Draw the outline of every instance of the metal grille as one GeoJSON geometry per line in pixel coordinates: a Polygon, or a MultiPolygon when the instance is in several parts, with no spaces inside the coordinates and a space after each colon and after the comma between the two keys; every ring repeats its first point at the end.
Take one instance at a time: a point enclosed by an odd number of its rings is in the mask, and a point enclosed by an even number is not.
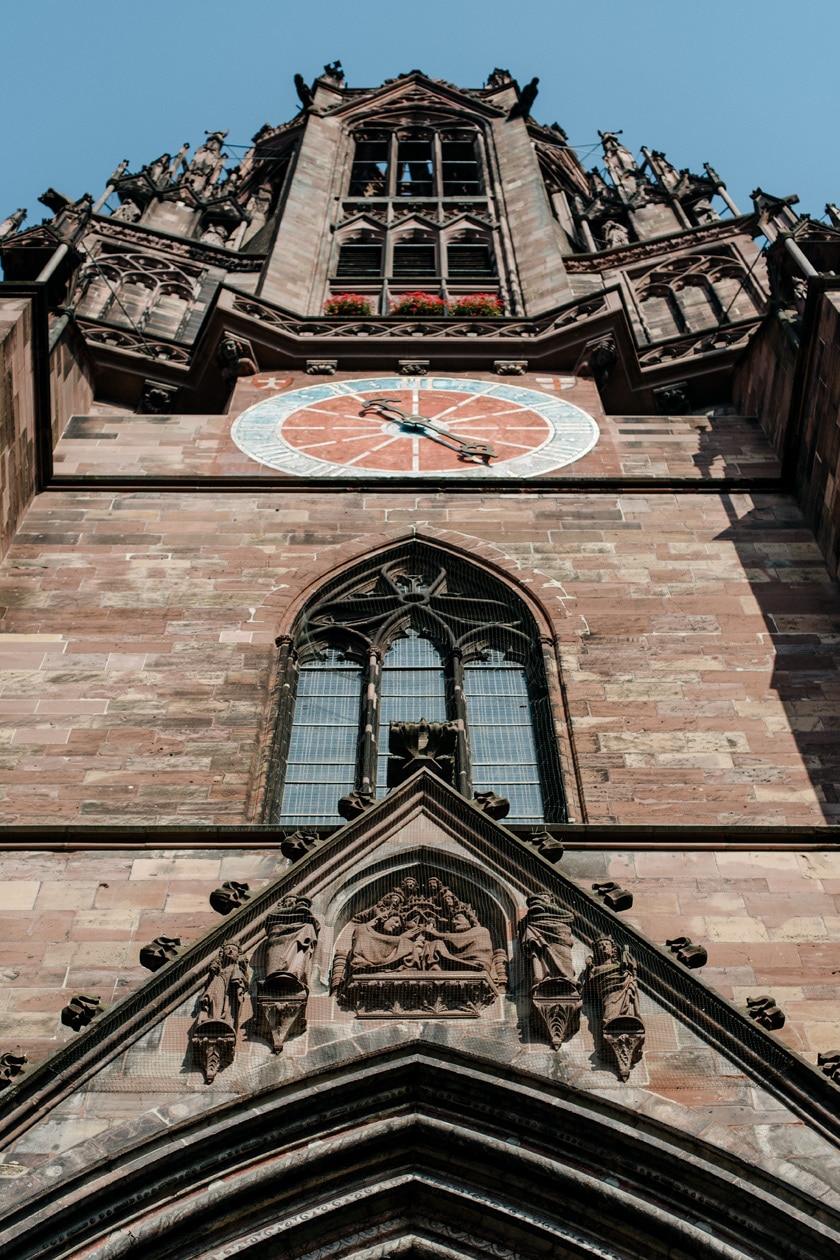
{"type": "Polygon", "coordinates": [[[415,631],[409,631],[407,637],[395,641],[383,659],[380,711],[380,751],[377,770],[378,796],[385,794],[389,723],[393,721],[417,721],[424,717],[429,721],[447,721],[445,678],[442,661],[431,641],[420,637],[415,631]]]}
{"type": "Polygon", "coordinates": [[[356,765],[362,671],[356,663],[341,660],[338,651],[330,650],[325,653],[325,660],[314,662],[301,668],[287,764],[286,781],[280,822],[285,826],[338,822],[337,805],[339,798],[353,790],[356,765]]]}
{"type": "Polygon", "coordinates": [[[505,661],[501,653],[490,651],[487,660],[468,663],[464,671],[464,688],[469,725],[473,786],[476,791],[491,790],[511,801],[510,822],[539,822],[545,819],[536,746],[532,723],[530,699],[525,671],[521,666],[505,661]]]}

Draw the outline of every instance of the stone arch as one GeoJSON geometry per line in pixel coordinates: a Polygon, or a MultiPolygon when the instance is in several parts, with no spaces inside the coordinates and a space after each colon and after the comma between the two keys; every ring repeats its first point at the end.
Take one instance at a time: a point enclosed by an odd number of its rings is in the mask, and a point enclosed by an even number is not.
{"type": "MultiPolygon", "coordinates": [[[[280,821],[299,672],[331,651],[362,668],[368,693],[373,688],[370,712],[360,713],[358,756],[354,774],[348,732],[345,728],[340,759],[344,788],[335,794],[336,801],[354,790],[370,798],[376,781],[379,685],[382,653],[398,638],[412,632],[430,639],[446,661],[447,717],[458,723],[457,789],[471,797],[471,757],[465,688],[467,681],[478,682],[472,664],[495,659],[523,669],[523,701],[529,711],[535,749],[530,754],[533,788],[530,793],[517,787],[505,794],[523,801],[512,814],[528,820],[561,821],[567,818],[562,764],[566,749],[558,750],[558,733],[567,729],[555,642],[544,607],[496,564],[488,564],[479,545],[472,554],[439,539],[415,534],[362,553],[353,563],[337,566],[299,593],[293,620],[287,610],[287,632],[276,640],[280,649],[271,691],[273,714],[268,714],[262,742],[271,746],[262,760],[258,807],[266,821],[280,821]],[[348,617],[347,592],[367,590],[366,581],[384,583],[396,592],[390,573],[427,573],[429,598],[405,594],[383,622],[364,611],[348,617]],[[434,607],[441,594],[455,620],[447,625],[444,609],[434,607]],[[470,601],[483,610],[471,626],[470,601]],[[452,611],[458,595],[463,612],[452,611]]],[[[295,806],[294,815],[312,821],[327,821],[295,806]]],[[[371,585],[371,603],[383,602],[384,593],[371,585]]],[[[282,821],[294,827],[284,802],[282,821]]]]}
{"type": "Polygon", "coordinates": [[[340,1260],[393,1256],[536,1258],[550,1255],[558,1260],[783,1260],[822,1260],[840,1246],[838,1215],[789,1184],[781,1195],[774,1179],[734,1156],[623,1107],[508,1068],[501,1070],[467,1053],[416,1042],[336,1066],[326,1060],[309,1076],[192,1117],[164,1107],[166,1131],[129,1124],[113,1132],[107,1153],[93,1142],[77,1149],[75,1161],[44,1165],[30,1180],[9,1220],[5,1242],[13,1244],[16,1260],[141,1260],[206,1260],[230,1253],[249,1260],[327,1256],[340,1260]]]}

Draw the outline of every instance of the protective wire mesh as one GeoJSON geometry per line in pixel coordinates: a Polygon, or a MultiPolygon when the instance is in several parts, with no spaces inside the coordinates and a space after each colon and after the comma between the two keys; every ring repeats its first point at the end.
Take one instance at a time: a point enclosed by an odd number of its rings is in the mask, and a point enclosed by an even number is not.
{"type": "Polygon", "coordinates": [[[505,661],[500,652],[489,652],[487,660],[468,663],[464,670],[464,689],[469,724],[473,785],[476,791],[491,790],[511,801],[509,820],[519,822],[540,822],[544,816],[537,752],[532,723],[530,702],[525,670],[514,663],[505,661]]]}
{"type": "Polygon", "coordinates": [[[414,631],[409,631],[407,637],[395,641],[383,659],[380,711],[380,751],[377,770],[378,796],[383,796],[386,792],[389,723],[397,721],[410,722],[425,718],[429,721],[442,722],[447,720],[444,670],[440,656],[431,642],[422,638],[414,631]]]}
{"type": "Polygon", "coordinates": [[[341,660],[337,651],[328,650],[323,661],[316,661],[302,667],[299,676],[297,698],[289,748],[281,823],[290,826],[336,822],[338,798],[353,790],[356,764],[362,670],[356,663],[341,660]]]}

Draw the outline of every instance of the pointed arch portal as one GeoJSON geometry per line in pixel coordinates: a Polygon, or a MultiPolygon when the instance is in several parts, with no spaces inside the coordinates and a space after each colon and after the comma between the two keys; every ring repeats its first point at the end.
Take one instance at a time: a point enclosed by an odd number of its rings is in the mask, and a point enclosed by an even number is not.
{"type": "Polygon", "coordinates": [[[72,1176],[23,1206],[8,1227],[15,1260],[222,1260],[295,1260],[299,1258],[476,1257],[624,1260],[783,1260],[826,1260],[840,1240],[834,1216],[726,1153],[606,1101],[419,1041],[184,1121],[161,1136],[126,1138],[125,1148],[82,1176],[72,1176]]]}

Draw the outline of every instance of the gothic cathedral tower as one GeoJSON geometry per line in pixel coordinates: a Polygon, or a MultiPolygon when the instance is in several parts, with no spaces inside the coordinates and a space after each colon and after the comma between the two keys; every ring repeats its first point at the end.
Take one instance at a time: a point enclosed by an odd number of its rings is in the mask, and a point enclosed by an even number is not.
{"type": "Polygon", "coordinates": [[[838,682],[840,211],[825,228],[759,189],[743,214],[711,165],[699,176],[603,131],[600,167],[586,171],[558,125],[535,121],[537,89],[496,68],[483,88],[463,89],[413,70],[373,89],[350,88],[336,62],[310,87],[297,75],[300,113],[262,131],[231,169],[222,130],[132,172],[121,162],[98,200],[44,193],[51,218],[28,229],[23,209],[0,224],[2,411],[0,891],[0,1244],[10,1260],[555,1257],[559,1260],[820,1260],[840,1253],[840,908],[838,682]]]}

